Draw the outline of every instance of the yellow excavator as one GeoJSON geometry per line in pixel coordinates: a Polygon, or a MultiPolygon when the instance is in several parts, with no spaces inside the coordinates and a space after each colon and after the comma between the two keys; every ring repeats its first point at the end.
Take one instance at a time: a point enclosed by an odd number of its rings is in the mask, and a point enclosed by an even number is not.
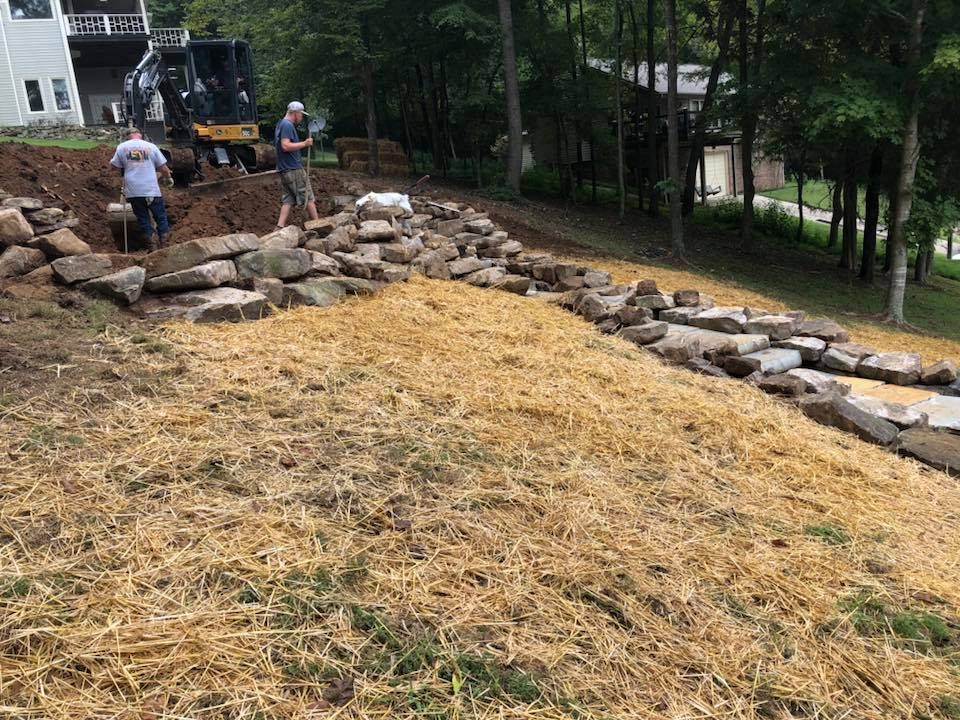
{"type": "Polygon", "coordinates": [[[251,49],[246,41],[232,40],[189,40],[186,46],[186,89],[178,88],[160,51],[149,49],[136,68],[125,76],[123,92],[123,114],[125,123],[145,130],[147,111],[159,94],[164,108],[164,139],[158,143],[168,160],[175,180],[180,186],[214,184],[220,182],[195,184],[196,180],[204,180],[203,167],[233,167],[243,175],[273,170],[277,161],[273,144],[261,142],[254,84],[254,70],[251,49]]]}

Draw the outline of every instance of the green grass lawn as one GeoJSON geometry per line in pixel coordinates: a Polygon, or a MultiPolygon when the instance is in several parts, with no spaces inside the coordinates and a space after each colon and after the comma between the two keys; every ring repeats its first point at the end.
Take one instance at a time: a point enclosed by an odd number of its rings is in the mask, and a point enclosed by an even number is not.
{"type": "MultiPolygon", "coordinates": [[[[804,182],[804,205],[811,208],[823,210],[828,212],[832,211],[832,192],[831,187],[828,183],[818,180],[804,182]]],[[[761,195],[779,200],[796,204],[797,200],[797,183],[788,183],[784,188],[758,193],[761,195]]],[[[862,218],[865,214],[865,188],[860,188],[858,195],[858,213],[862,218]]]]}
{"type": "Polygon", "coordinates": [[[67,149],[82,150],[92,149],[104,144],[96,141],[80,139],[33,138],[25,137],[12,137],[0,136],[0,142],[12,142],[44,147],[58,147],[67,149]]]}

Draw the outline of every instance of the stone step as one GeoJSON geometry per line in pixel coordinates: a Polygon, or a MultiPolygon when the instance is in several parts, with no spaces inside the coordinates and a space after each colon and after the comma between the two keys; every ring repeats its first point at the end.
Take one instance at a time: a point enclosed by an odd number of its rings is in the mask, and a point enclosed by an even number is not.
{"type": "Polygon", "coordinates": [[[728,373],[736,377],[745,377],[759,371],[766,375],[780,374],[802,366],[802,358],[798,350],[778,348],[770,348],[747,354],[741,357],[731,357],[726,360],[724,368],[728,373]]]}
{"type": "Polygon", "coordinates": [[[904,430],[899,436],[897,450],[898,454],[913,458],[955,477],[960,476],[960,436],[924,428],[904,430]]]}
{"type": "Polygon", "coordinates": [[[943,396],[938,396],[912,406],[914,410],[928,414],[930,427],[960,433],[960,398],[943,396]]]}

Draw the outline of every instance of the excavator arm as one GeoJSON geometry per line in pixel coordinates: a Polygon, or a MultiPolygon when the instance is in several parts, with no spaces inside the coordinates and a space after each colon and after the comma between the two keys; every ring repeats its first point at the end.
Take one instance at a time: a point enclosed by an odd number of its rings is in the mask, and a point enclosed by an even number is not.
{"type": "Polygon", "coordinates": [[[192,142],[193,136],[191,114],[169,74],[161,53],[156,50],[148,50],[141,61],[134,70],[127,74],[124,81],[124,118],[127,123],[143,129],[146,121],[146,112],[158,92],[165,106],[169,140],[192,142]]]}

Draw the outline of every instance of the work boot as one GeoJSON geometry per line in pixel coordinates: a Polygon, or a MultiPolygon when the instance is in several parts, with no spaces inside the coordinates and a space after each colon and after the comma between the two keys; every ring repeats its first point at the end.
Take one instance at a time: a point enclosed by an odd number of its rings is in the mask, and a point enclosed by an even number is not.
{"type": "Polygon", "coordinates": [[[164,234],[160,234],[158,238],[158,243],[160,249],[165,248],[169,246],[169,232],[164,234]]]}
{"type": "Polygon", "coordinates": [[[155,252],[158,248],[158,244],[153,234],[146,239],[146,250],[149,252],[155,252]]]}

